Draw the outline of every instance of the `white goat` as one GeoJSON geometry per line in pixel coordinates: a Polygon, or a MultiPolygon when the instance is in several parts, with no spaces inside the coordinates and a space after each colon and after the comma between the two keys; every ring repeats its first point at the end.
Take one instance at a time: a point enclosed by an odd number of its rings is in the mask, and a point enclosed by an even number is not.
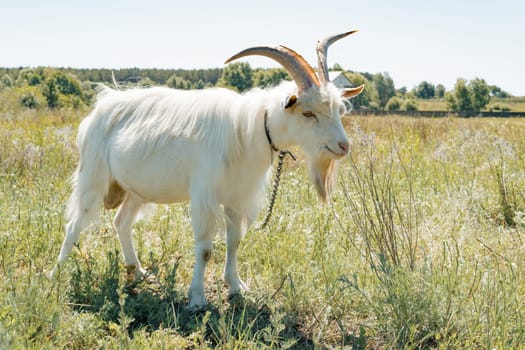
{"type": "Polygon", "coordinates": [[[131,236],[131,228],[141,208],[147,203],[171,203],[191,200],[191,214],[194,233],[196,262],[189,292],[189,307],[206,304],[203,283],[206,264],[210,257],[217,224],[225,215],[227,228],[226,241],[227,247],[224,279],[232,294],[248,288],[239,277],[237,266],[237,250],[240,241],[257,216],[263,203],[274,152],[296,144],[306,152],[310,176],[320,197],[326,202],[336,173],[336,162],[349,152],[349,142],[339,117],[346,111],[342,100],[360,94],[363,86],[339,92],[329,81],[326,60],[327,47],[354,31],[330,37],[318,42],[319,78],[303,58],[292,50],[282,46],[250,48],[235,55],[226,62],[248,55],[262,55],[275,60],[287,70],[294,80],[266,90],[255,89],[243,94],[224,89],[181,91],[165,88],[133,89],[125,91],[106,89],[100,93],[94,111],[80,123],[78,137],[80,160],[73,178],[74,189],[67,210],[66,234],[53,275],[66,259],[83,229],[99,214],[101,201],[107,209],[119,207],[113,223],[123,250],[125,263],[138,280],[146,274],[136,255],[131,236]]]}

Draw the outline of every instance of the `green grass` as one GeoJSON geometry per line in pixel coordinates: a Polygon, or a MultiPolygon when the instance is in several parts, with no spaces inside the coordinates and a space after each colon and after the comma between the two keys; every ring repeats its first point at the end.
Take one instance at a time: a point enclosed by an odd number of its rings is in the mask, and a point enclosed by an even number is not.
{"type": "Polygon", "coordinates": [[[231,300],[221,279],[225,250],[224,238],[218,236],[206,276],[206,292],[211,304],[204,310],[192,313],[185,308],[193,263],[191,227],[187,204],[158,206],[148,219],[137,224],[134,237],[140,258],[156,277],[155,282],[126,286],[118,241],[110,227],[114,211],[104,211],[100,224],[86,230],[57,282],[46,277],[55,262],[64,234],[64,207],[70,192],[69,178],[76,164],[75,133],[82,112],[28,111],[3,106],[0,122],[0,349],[120,349],[223,348],[232,349],[287,348],[303,349],[324,348],[373,349],[380,348],[521,349],[525,343],[525,176],[525,119],[433,119],[394,117],[346,117],[345,122],[352,144],[352,154],[340,164],[339,185],[330,206],[320,205],[308,181],[302,162],[286,164],[273,218],[267,230],[252,229],[241,244],[239,260],[241,274],[252,290],[231,300]]]}

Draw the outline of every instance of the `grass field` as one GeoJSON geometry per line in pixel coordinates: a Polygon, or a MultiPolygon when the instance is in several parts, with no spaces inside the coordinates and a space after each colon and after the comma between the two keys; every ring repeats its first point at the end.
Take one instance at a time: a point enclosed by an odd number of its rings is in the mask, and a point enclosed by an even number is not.
{"type": "Polygon", "coordinates": [[[64,235],[64,207],[70,192],[69,177],[77,162],[75,135],[82,112],[14,110],[0,106],[0,349],[191,349],[328,348],[369,349],[397,348],[482,349],[525,349],[525,119],[433,119],[394,117],[347,117],[345,121],[352,144],[352,154],[340,164],[338,188],[330,205],[320,205],[308,181],[303,163],[287,164],[271,224],[266,230],[251,229],[241,246],[239,261],[241,274],[252,290],[229,300],[221,278],[225,251],[224,239],[218,236],[206,276],[206,292],[211,304],[203,311],[191,312],[184,308],[193,265],[192,238],[187,204],[157,206],[148,219],[135,225],[135,240],[141,260],[157,276],[154,282],[125,286],[119,245],[110,225],[114,211],[104,211],[101,222],[85,232],[57,282],[46,278],[55,261],[64,235]]]}
{"type": "MultiPolygon", "coordinates": [[[[490,102],[484,110],[494,109],[498,105],[500,110],[504,108],[510,111],[515,112],[525,112],[525,97],[494,98],[493,96],[490,102]]],[[[436,98],[434,99],[417,99],[417,104],[418,110],[423,111],[446,111],[447,107],[445,99],[440,99],[436,98]]]]}

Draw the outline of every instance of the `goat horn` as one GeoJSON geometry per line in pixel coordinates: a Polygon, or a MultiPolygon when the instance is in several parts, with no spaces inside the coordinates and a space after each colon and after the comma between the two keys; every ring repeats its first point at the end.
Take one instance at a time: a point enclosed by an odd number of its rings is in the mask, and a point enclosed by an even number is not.
{"type": "Polygon", "coordinates": [[[347,32],[331,36],[324,39],[318,41],[316,48],[318,59],[318,68],[319,72],[318,72],[321,83],[325,84],[329,82],[329,78],[327,62],[327,51],[329,46],[335,42],[345,37],[358,31],[359,30],[355,30],[347,32]]]}
{"type": "Polygon", "coordinates": [[[238,58],[251,55],[261,55],[273,59],[282,65],[282,67],[288,71],[297,85],[299,91],[304,91],[315,85],[320,87],[320,83],[313,69],[306,61],[303,57],[293,50],[284,46],[270,47],[266,47],[254,47],[246,49],[236,54],[225,61],[225,65],[238,58]]]}

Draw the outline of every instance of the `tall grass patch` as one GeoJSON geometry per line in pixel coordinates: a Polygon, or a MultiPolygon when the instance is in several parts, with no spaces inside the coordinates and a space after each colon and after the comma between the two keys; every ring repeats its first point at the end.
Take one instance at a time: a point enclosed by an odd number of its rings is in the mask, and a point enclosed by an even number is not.
{"type": "Polygon", "coordinates": [[[374,118],[353,124],[354,151],[341,182],[344,205],[335,209],[342,214],[337,221],[350,244],[348,249],[357,251],[355,268],[340,278],[350,298],[358,298],[357,308],[365,316],[363,322],[376,345],[395,348],[472,347],[520,347],[523,341],[523,302],[517,300],[515,292],[523,292],[524,280],[516,275],[523,249],[523,222],[520,214],[523,209],[523,162],[519,155],[524,146],[522,139],[513,137],[517,127],[523,127],[522,120],[511,126],[509,122],[497,123],[493,120],[420,120],[397,118],[389,119],[380,118],[381,127],[374,126],[374,118]]]}

